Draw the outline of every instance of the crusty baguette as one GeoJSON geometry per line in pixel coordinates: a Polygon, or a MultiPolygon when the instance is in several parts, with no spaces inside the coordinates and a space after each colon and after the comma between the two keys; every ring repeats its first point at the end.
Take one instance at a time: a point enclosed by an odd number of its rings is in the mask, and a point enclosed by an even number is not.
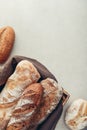
{"type": "Polygon", "coordinates": [[[43,89],[40,83],[35,83],[26,88],[17,104],[14,110],[11,118],[9,122],[6,130],[28,130],[29,127],[31,123],[33,116],[35,117],[36,112],[40,104],[43,92],[43,89]]]}
{"type": "Polygon", "coordinates": [[[0,95],[0,130],[5,130],[5,126],[6,127],[9,120],[11,116],[12,112],[20,97],[26,87],[32,83],[37,82],[40,77],[40,75],[37,70],[33,65],[33,64],[26,60],[24,60],[20,62],[19,63],[16,68],[14,73],[9,77],[5,86],[0,95]]]}
{"type": "Polygon", "coordinates": [[[33,123],[32,121],[31,126],[33,125],[34,126],[39,124],[47,118],[51,112],[55,109],[59,102],[63,94],[63,90],[61,86],[59,86],[57,82],[54,80],[50,78],[48,78],[46,79],[41,81],[41,84],[43,88],[44,92],[43,97],[41,101],[41,104],[38,110],[38,111],[33,119],[33,123]]]}

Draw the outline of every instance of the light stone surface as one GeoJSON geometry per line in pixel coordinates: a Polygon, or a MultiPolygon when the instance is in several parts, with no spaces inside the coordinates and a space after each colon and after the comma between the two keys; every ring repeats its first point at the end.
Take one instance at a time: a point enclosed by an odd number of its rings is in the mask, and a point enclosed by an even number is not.
{"type": "Polygon", "coordinates": [[[79,98],[82,98],[87,100],[87,0],[0,0],[0,27],[8,25],[12,26],[15,30],[16,34],[16,37],[14,47],[11,56],[16,55],[21,55],[37,59],[49,68],[49,69],[56,77],[59,81],[59,84],[65,88],[71,95],[69,102],[65,105],[64,111],[60,120],[58,124],[57,125],[55,130],[68,130],[64,122],[64,114],[67,108],[72,101],[79,98]]]}

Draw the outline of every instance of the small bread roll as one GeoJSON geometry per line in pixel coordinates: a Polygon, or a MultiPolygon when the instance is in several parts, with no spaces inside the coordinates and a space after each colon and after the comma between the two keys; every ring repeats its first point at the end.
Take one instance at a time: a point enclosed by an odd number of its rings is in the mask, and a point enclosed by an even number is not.
{"type": "Polygon", "coordinates": [[[66,123],[68,127],[72,130],[81,130],[87,126],[87,101],[82,99],[77,99],[79,100],[74,101],[68,109],[66,113],[65,120],[66,123]]]}

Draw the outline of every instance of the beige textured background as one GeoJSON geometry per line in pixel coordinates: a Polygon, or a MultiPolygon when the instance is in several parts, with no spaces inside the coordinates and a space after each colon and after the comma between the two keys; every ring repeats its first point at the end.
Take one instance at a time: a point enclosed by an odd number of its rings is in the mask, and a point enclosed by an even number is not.
{"type": "MultiPolygon", "coordinates": [[[[59,85],[60,83],[71,95],[71,97],[69,101],[66,105],[64,109],[64,112],[70,103],[74,100],[78,98],[82,98],[87,99],[87,0],[0,0],[0,27],[8,25],[14,27],[16,34],[16,38],[14,48],[10,56],[14,55],[18,55],[17,54],[26,56],[38,59],[41,62],[48,67],[50,71],[56,76],[59,81],[59,85]]],[[[68,130],[64,123],[64,113],[63,113],[62,117],[57,125],[56,130],[68,130]]]]}

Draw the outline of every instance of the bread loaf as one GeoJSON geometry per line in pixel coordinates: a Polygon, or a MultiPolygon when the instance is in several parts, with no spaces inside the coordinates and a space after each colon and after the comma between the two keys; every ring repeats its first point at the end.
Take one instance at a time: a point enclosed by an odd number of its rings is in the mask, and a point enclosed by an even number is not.
{"type": "Polygon", "coordinates": [[[67,110],[65,118],[65,121],[68,127],[72,130],[81,130],[85,128],[86,126],[87,128],[87,100],[82,99],[78,99],[74,101],[67,110]]]}
{"type": "Polygon", "coordinates": [[[15,37],[15,33],[13,28],[8,26],[6,27],[0,28],[0,63],[2,63],[6,61],[12,49],[14,43],[15,37]]]}
{"type": "Polygon", "coordinates": [[[33,85],[31,85],[27,88],[26,89],[22,96],[18,102],[18,103],[14,111],[13,112],[12,116],[9,123],[8,122],[8,126],[6,130],[24,130],[33,129],[32,125],[33,126],[35,126],[39,124],[46,119],[51,112],[55,109],[61,98],[63,93],[62,87],[58,86],[57,82],[55,80],[48,78],[46,79],[41,81],[41,83],[31,84],[33,85]],[[41,95],[37,97],[41,97],[42,94],[42,93],[38,88],[40,86],[42,86],[44,92],[42,98],[41,103],[40,100],[41,98],[39,100],[39,104],[36,105],[38,109],[37,109],[33,107],[33,109],[34,110],[30,111],[30,108],[27,106],[29,106],[33,103],[31,102],[30,101],[31,95],[35,103],[35,100],[37,100],[37,98],[34,94],[34,91],[35,93],[36,89],[38,89],[38,95],[41,95]],[[33,91],[31,91],[31,88],[33,88],[33,91]],[[26,115],[25,113],[24,109],[25,110],[26,110],[26,115]],[[25,109],[23,108],[28,108],[27,110],[25,109]],[[32,112],[33,111],[33,113],[30,113],[32,112]],[[29,99],[28,97],[29,95],[29,99]]]}
{"type": "Polygon", "coordinates": [[[5,130],[5,129],[10,118],[13,110],[19,99],[25,88],[29,85],[33,83],[37,82],[40,77],[40,75],[37,70],[33,65],[33,64],[26,60],[24,60],[20,62],[19,63],[16,68],[14,72],[8,79],[5,86],[0,95],[0,130],[5,130]]]}
{"type": "Polygon", "coordinates": [[[32,120],[34,115],[35,118],[35,115],[40,104],[43,92],[42,86],[38,83],[35,83],[26,88],[17,104],[14,110],[11,118],[9,122],[6,130],[28,130],[28,129],[30,125],[33,120],[32,120]]]}
{"type": "Polygon", "coordinates": [[[55,109],[59,102],[63,94],[63,90],[62,87],[60,87],[56,81],[50,78],[48,78],[46,79],[41,81],[41,84],[43,88],[44,92],[43,97],[41,101],[41,104],[39,108],[37,114],[36,112],[35,118],[34,118],[32,123],[30,124],[33,125],[38,125],[39,124],[47,118],[51,112],[55,109]]]}

